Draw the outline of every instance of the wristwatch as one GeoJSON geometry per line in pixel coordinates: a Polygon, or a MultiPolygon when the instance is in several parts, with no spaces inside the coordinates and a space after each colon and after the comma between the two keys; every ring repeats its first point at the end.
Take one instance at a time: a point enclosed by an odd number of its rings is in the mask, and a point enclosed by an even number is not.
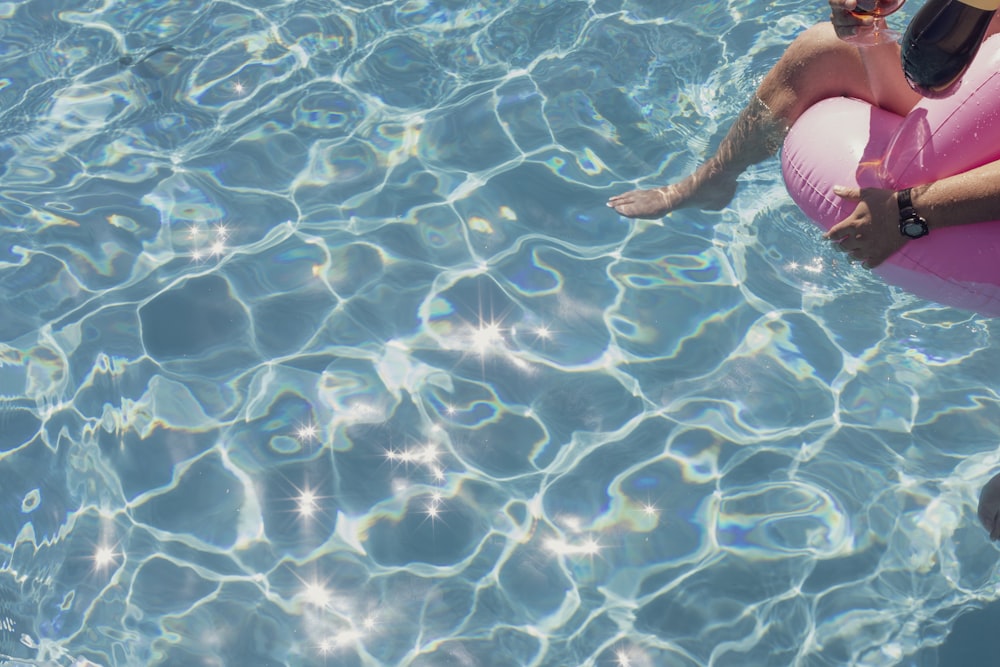
{"type": "Polygon", "coordinates": [[[929,234],[929,230],[926,220],[917,214],[912,204],[911,197],[911,188],[906,188],[896,193],[896,196],[900,215],[899,226],[900,233],[905,237],[912,239],[920,238],[929,234]]]}

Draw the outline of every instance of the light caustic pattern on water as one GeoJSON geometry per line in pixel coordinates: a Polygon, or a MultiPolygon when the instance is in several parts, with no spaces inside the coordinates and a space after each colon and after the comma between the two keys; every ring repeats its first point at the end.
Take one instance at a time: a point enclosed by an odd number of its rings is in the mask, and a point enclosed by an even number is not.
{"type": "Polygon", "coordinates": [[[602,204],[611,193],[676,178],[702,158],[794,34],[824,14],[814,3],[563,1],[27,1],[3,2],[0,111],[0,650],[12,665],[619,665],[894,665],[941,639],[961,607],[995,597],[994,554],[972,513],[978,487],[999,463],[994,324],[913,299],[838,261],[788,201],[773,161],[749,172],[732,207],[720,213],[678,213],[662,223],[624,221],[602,204]]]}

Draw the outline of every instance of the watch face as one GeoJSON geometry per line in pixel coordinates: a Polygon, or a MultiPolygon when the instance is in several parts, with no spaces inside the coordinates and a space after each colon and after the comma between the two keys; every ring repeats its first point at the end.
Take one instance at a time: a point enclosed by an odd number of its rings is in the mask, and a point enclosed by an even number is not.
{"type": "Polygon", "coordinates": [[[919,238],[927,234],[928,232],[926,225],[927,224],[920,220],[910,220],[903,223],[902,230],[903,234],[911,238],[919,238]]]}

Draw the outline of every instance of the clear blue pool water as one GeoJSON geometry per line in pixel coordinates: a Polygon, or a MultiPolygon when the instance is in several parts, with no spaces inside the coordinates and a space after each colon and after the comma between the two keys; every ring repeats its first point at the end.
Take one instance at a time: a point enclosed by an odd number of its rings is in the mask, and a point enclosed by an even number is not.
{"type": "Polygon", "coordinates": [[[997,553],[974,518],[979,487],[1000,467],[997,326],[992,320],[920,301],[838,260],[788,199],[775,160],[749,171],[732,206],[719,213],[681,212],[654,224],[622,220],[603,204],[611,193],[679,178],[705,156],[793,36],[828,13],[823,3],[632,1],[222,1],[0,1],[0,663],[12,665],[469,666],[931,665],[959,615],[997,598],[997,553]]]}

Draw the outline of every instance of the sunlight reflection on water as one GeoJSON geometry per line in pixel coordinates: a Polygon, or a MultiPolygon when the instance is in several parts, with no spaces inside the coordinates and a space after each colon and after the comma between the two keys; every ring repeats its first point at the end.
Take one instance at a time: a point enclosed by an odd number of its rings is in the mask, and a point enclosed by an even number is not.
{"type": "Polygon", "coordinates": [[[787,198],[774,161],[750,170],[732,207],[719,213],[681,213],[661,222],[624,221],[603,205],[612,192],[678,177],[705,156],[785,44],[825,12],[806,2],[776,8],[745,2],[481,2],[466,6],[420,1],[100,3],[67,10],[33,0],[0,4],[6,68],[0,86],[0,237],[0,632],[0,653],[15,665],[442,665],[896,665],[941,639],[960,608],[995,598],[993,554],[974,519],[975,493],[999,462],[991,321],[920,302],[835,259],[787,198]]]}

